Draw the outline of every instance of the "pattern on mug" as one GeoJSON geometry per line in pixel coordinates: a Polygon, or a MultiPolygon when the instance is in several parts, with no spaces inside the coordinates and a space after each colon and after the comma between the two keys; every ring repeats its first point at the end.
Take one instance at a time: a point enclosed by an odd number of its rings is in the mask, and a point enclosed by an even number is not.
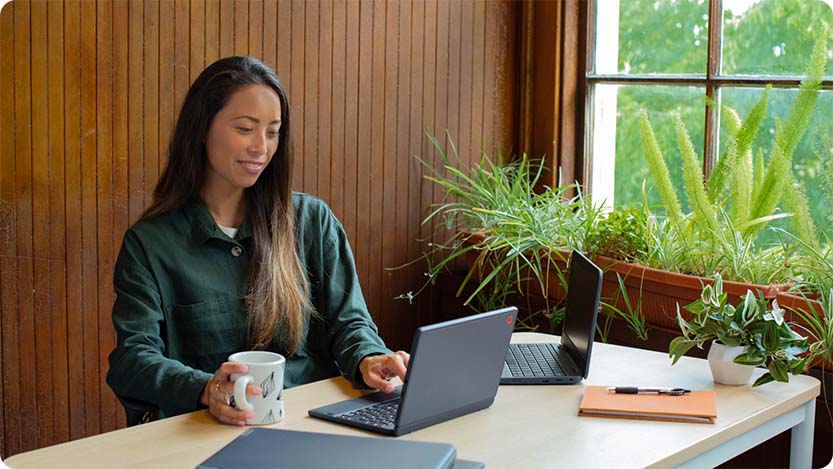
{"type": "Polygon", "coordinates": [[[275,390],[276,384],[275,386],[274,378],[275,372],[273,371],[270,375],[261,382],[260,385],[262,392],[262,397],[265,399],[271,392],[275,390]]]}
{"type": "Polygon", "coordinates": [[[264,418],[261,423],[263,424],[267,424],[276,422],[277,420],[274,415],[273,410],[270,409],[266,416],[264,418]]]}

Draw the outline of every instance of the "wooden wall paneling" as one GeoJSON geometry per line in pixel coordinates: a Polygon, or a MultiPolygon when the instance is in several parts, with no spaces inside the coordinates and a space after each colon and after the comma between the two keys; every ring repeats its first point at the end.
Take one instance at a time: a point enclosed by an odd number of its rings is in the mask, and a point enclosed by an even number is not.
{"type": "MultiPolygon", "coordinates": [[[[0,352],[4,356],[12,350],[12,337],[14,321],[11,316],[16,311],[16,300],[11,296],[16,290],[14,255],[14,176],[14,120],[12,112],[0,112],[0,352]]],[[[9,2],[0,11],[0,38],[9,39],[0,41],[0,109],[9,110],[14,108],[14,40],[14,6],[9,2]]],[[[6,435],[12,431],[13,421],[0,410],[0,454],[8,454],[9,443],[6,442],[6,435]]],[[[11,377],[11,365],[0,359],[0,373],[6,377],[0,385],[0,402],[4,402],[9,393],[8,381],[11,377]]]]}
{"type": "Polygon", "coordinates": [[[372,46],[371,111],[371,139],[367,154],[370,160],[370,185],[364,188],[369,194],[369,205],[364,205],[370,212],[370,223],[367,235],[368,247],[368,263],[369,271],[365,283],[370,294],[369,305],[377,320],[381,320],[385,312],[381,308],[381,257],[378,252],[381,237],[379,232],[382,227],[382,212],[384,147],[385,71],[385,45],[387,37],[386,24],[387,5],[384,0],[375,0],[372,4],[373,17],[372,46]]]}
{"type": "Polygon", "coordinates": [[[4,273],[0,287],[2,294],[2,349],[4,416],[4,454],[18,452],[21,446],[19,428],[21,415],[18,349],[18,277],[16,196],[15,192],[16,180],[16,131],[15,114],[12,110],[16,110],[15,81],[16,50],[15,41],[15,17],[18,13],[18,5],[9,3],[2,9],[2,26],[5,38],[12,39],[1,42],[3,63],[1,73],[4,86],[0,89],[3,99],[2,109],[11,111],[4,112],[3,144],[0,148],[2,159],[0,163],[0,197],[3,228],[0,239],[0,258],[4,273]]]}
{"type": "MultiPolygon", "coordinates": [[[[18,424],[36,428],[37,422],[35,395],[33,391],[35,387],[34,300],[30,286],[34,286],[33,265],[32,137],[31,132],[32,105],[31,84],[31,43],[30,4],[25,4],[14,7],[15,38],[15,84],[15,141],[14,145],[16,177],[15,182],[15,196],[16,246],[18,290],[17,303],[19,386],[19,405],[18,424]]],[[[37,447],[37,431],[20,434],[20,449],[23,451],[37,447]]]]}
{"type": "MultiPolygon", "coordinates": [[[[390,221],[385,221],[386,231],[390,230],[390,247],[382,247],[384,253],[390,254],[382,262],[387,286],[383,291],[385,303],[393,303],[394,308],[384,308],[397,314],[389,314],[385,330],[394,329],[398,332],[396,340],[401,343],[401,348],[406,348],[418,321],[413,306],[394,298],[408,291],[413,270],[405,266],[411,260],[417,257],[411,248],[409,217],[412,187],[410,187],[409,172],[411,160],[411,137],[410,132],[413,122],[420,120],[419,106],[414,106],[415,101],[421,102],[418,91],[420,84],[416,76],[421,77],[421,71],[414,59],[418,46],[413,38],[412,29],[415,18],[413,14],[414,2],[410,0],[398,2],[398,23],[388,28],[397,30],[398,46],[387,41],[388,47],[394,47],[398,53],[387,67],[397,71],[397,83],[392,86],[392,92],[396,98],[395,109],[395,126],[391,129],[395,134],[395,146],[390,150],[386,150],[386,160],[394,164],[393,176],[385,178],[392,195],[385,198],[386,211],[390,210],[390,221]]],[[[386,117],[386,126],[392,121],[386,117]]]]}
{"type": "MultiPolygon", "coordinates": [[[[370,197],[370,192],[372,188],[370,177],[371,141],[371,124],[372,112],[371,108],[372,100],[371,92],[372,60],[373,5],[370,0],[362,0],[360,4],[359,33],[358,115],[357,124],[358,128],[356,194],[356,234],[354,240],[354,251],[360,283],[366,292],[370,293],[369,277],[370,249],[369,239],[370,233],[369,225],[370,197]]],[[[371,313],[376,313],[376,309],[370,308],[371,313]]],[[[369,305],[371,299],[366,297],[369,305]]]]}
{"type": "MultiPolygon", "coordinates": [[[[13,156],[14,122],[12,113],[1,111],[0,116],[0,352],[4,356],[10,351],[9,342],[11,323],[10,316],[16,308],[10,304],[10,298],[13,288],[14,272],[16,268],[12,265],[13,255],[11,237],[14,232],[13,207],[13,195],[9,195],[9,188],[13,190],[14,178],[13,162],[9,162],[13,156]]],[[[14,47],[13,40],[0,41],[0,109],[6,110],[14,108],[13,81],[13,71],[14,47]]],[[[13,19],[13,5],[9,3],[0,10],[0,38],[12,38],[14,33],[13,19]]],[[[12,429],[12,423],[4,416],[4,412],[0,410],[0,454],[7,454],[6,431],[12,429]]],[[[0,386],[0,402],[4,402],[7,394],[7,377],[0,386]]],[[[10,378],[9,367],[0,359],[0,373],[10,378]]]]}
{"type": "MultiPolygon", "coordinates": [[[[522,65],[523,69],[532,72],[526,74],[531,84],[529,91],[529,107],[521,110],[523,122],[530,122],[529,133],[531,137],[529,151],[531,158],[544,158],[547,166],[556,170],[546,174],[540,184],[554,187],[558,176],[558,157],[555,144],[558,138],[557,121],[558,96],[555,86],[558,73],[558,57],[560,48],[552,46],[559,43],[556,29],[548,26],[557,23],[559,4],[551,3],[534,4],[534,13],[523,19],[522,33],[531,45],[529,55],[523,59],[532,63],[522,65]]],[[[572,183],[569,178],[565,183],[572,183]]]]}
{"type": "Polygon", "coordinates": [[[140,1],[128,2],[128,45],[127,50],[129,71],[128,76],[128,148],[127,152],[128,172],[127,180],[128,188],[128,218],[130,224],[137,221],[144,207],[144,192],[143,177],[145,164],[144,159],[145,122],[144,93],[145,63],[144,59],[145,7],[140,1]]]}
{"type": "MultiPolygon", "coordinates": [[[[330,205],[334,212],[341,220],[345,220],[345,203],[344,199],[346,182],[345,165],[346,154],[345,141],[345,128],[348,123],[345,119],[346,99],[346,25],[347,9],[345,0],[334,0],[331,14],[332,26],[331,48],[332,68],[331,94],[332,93],[330,119],[331,124],[330,179],[330,205]]],[[[327,184],[326,180],[322,184],[327,184]]]]}
{"type": "MultiPolygon", "coordinates": [[[[291,78],[290,73],[292,38],[292,4],[290,0],[284,0],[278,3],[277,12],[277,34],[276,55],[277,67],[276,71],[281,82],[288,94],[290,92],[291,78]]],[[[290,93],[289,97],[290,103],[294,107],[294,97],[290,93]]]]}
{"type": "Polygon", "coordinates": [[[113,300],[112,277],[114,259],[113,194],[113,148],[112,135],[113,113],[113,59],[112,2],[106,0],[96,4],[95,74],[96,107],[95,112],[95,169],[91,172],[97,176],[94,181],[95,201],[94,207],[97,231],[95,240],[97,247],[95,259],[96,270],[95,283],[97,322],[95,327],[97,347],[95,351],[97,355],[94,359],[97,364],[96,389],[99,395],[99,431],[104,432],[114,430],[116,422],[115,414],[116,408],[112,393],[104,383],[108,355],[115,345],[111,324],[111,308],[113,300]]]}
{"type": "MultiPolygon", "coordinates": [[[[450,61],[450,26],[449,21],[451,4],[448,0],[439,0],[437,8],[436,31],[436,57],[435,74],[436,90],[435,100],[432,106],[434,111],[433,120],[433,134],[446,154],[451,150],[447,140],[447,134],[449,127],[449,101],[451,93],[451,79],[449,75],[450,61]]],[[[429,142],[426,146],[432,168],[442,171],[443,160],[437,149],[429,142]]],[[[443,190],[436,184],[429,181],[422,181],[428,188],[432,204],[439,203],[443,197],[443,190]]],[[[445,241],[439,235],[440,222],[433,218],[427,225],[430,240],[441,243],[445,241]]],[[[434,309],[430,303],[427,307],[431,313],[430,322],[434,322],[442,316],[441,305],[434,309]]]]}
{"type": "Polygon", "coordinates": [[[302,134],[300,149],[298,156],[302,163],[297,169],[302,175],[302,187],[304,192],[318,194],[316,174],[319,170],[317,135],[320,130],[318,126],[319,122],[318,108],[319,98],[319,72],[318,68],[319,40],[319,2],[306,2],[304,12],[304,33],[302,50],[304,67],[304,78],[302,92],[304,96],[304,103],[303,110],[296,120],[298,126],[296,128],[302,134]]]}
{"type": "MultiPolygon", "coordinates": [[[[402,183],[406,188],[407,200],[403,201],[407,214],[402,220],[409,228],[397,237],[397,243],[406,254],[396,265],[408,265],[403,271],[393,296],[398,296],[412,290],[416,291],[425,280],[422,263],[409,263],[413,260],[421,258],[421,253],[425,245],[420,239],[421,209],[420,211],[421,195],[420,187],[422,168],[414,156],[421,153],[421,144],[425,140],[424,109],[425,76],[433,64],[427,60],[428,56],[425,41],[426,3],[421,1],[411,1],[407,13],[409,29],[411,79],[408,109],[408,126],[404,138],[407,142],[406,152],[399,155],[401,168],[404,168],[405,179],[402,183]]],[[[415,328],[428,323],[420,312],[419,305],[399,300],[399,310],[411,320],[407,322],[408,333],[412,334],[415,328]]]]}
{"type": "MultiPolygon", "coordinates": [[[[496,157],[498,154],[497,141],[495,137],[495,123],[499,116],[494,110],[495,95],[497,91],[494,71],[497,66],[497,57],[499,53],[500,43],[497,39],[497,22],[498,16],[495,12],[496,8],[496,2],[491,0],[486,3],[487,7],[484,12],[485,43],[484,48],[484,76],[483,81],[484,85],[483,96],[483,129],[485,136],[484,148],[490,157],[496,157]]],[[[510,149],[500,149],[505,152],[510,149]]]]}
{"type": "Polygon", "coordinates": [[[67,337],[66,261],[65,182],[65,162],[64,55],[64,15],[63,4],[56,2],[47,2],[48,32],[48,112],[49,116],[48,131],[49,151],[49,247],[48,251],[50,283],[49,305],[50,311],[52,354],[47,367],[51,369],[53,412],[52,421],[53,440],[49,444],[69,441],[69,413],[67,337]]]}
{"type": "Polygon", "coordinates": [[[587,25],[583,17],[586,13],[587,4],[578,0],[566,0],[559,9],[560,42],[559,73],[556,83],[559,91],[558,109],[560,114],[559,142],[557,149],[559,156],[558,161],[561,166],[565,181],[579,180],[581,183],[590,182],[585,180],[583,146],[584,115],[582,99],[576,97],[585,95],[584,84],[580,79],[584,72],[585,42],[585,29],[580,25],[587,25]]]}
{"type": "Polygon", "coordinates": [[[306,110],[304,105],[305,67],[304,45],[305,33],[305,7],[306,3],[302,0],[292,0],[291,7],[291,36],[290,51],[291,55],[288,80],[289,86],[288,92],[293,119],[292,137],[294,142],[294,153],[293,186],[295,190],[304,190],[303,181],[305,163],[304,134],[304,114],[306,110]]]}
{"type": "MultiPolygon", "coordinates": [[[[463,2],[452,1],[450,5],[449,14],[447,18],[449,35],[448,48],[448,78],[449,88],[447,106],[447,129],[454,145],[462,159],[465,148],[461,146],[461,99],[462,95],[461,56],[462,41],[461,32],[461,19],[463,2]]],[[[448,147],[446,151],[455,166],[459,166],[459,162],[454,159],[453,148],[448,147]]]]}
{"type": "MultiPolygon", "coordinates": [[[[64,115],[65,127],[65,153],[66,258],[67,312],[68,328],[67,332],[69,367],[69,395],[73,397],[69,407],[70,429],[70,439],[76,439],[87,435],[85,428],[85,399],[83,334],[84,326],[82,287],[82,251],[81,194],[81,138],[82,134],[81,117],[81,4],[80,0],[68,0],[64,6],[65,30],[65,91],[65,111],[64,115]]],[[[9,404],[7,400],[4,404],[8,408],[9,404]]]]}
{"type": "Polygon", "coordinates": [[[471,123],[473,119],[472,98],[472,66],[473,46],[472,42],[474,2],[460,2],[460,24],[457,28],[460,34],[459,52],[460,93],[458,135],[454,138],[461,157],[466,163],[471,163],[476,150],[472,144],[471,131],[471,123]]]}
{"type": "MultiPolygon", "coordinates": [[[[143,94],[144,104],[144,141],[143,156],[144,168],[142,178],[142,188],[144,200],[143,208],[149,206],[152,200],[154,184],[158,177],[161,141],[165,138],[161,132],[160,93],[160,70],[162,66],[160,58],[160,3],[152,0],[145,0],[144,23],[144,90],[143,94]]],[[[170,88],[162,88],[164,94],[170,92],[170,88]]],[[[166,48],[171,43],[162,41],[166,48]]]]}
{"type": "Polygon", "coordinates": [[[33,362],[35,374],[35,387],[25,391],[35,397],[36,412],[29,416],[36,430],[34,448],[50,444],[53,439],[52,423],[51,328],[49,305],[50,288],[49,265],[48,250],[49,246],[49,158],[48,121],[47,28],[47,3],[33,2],[31,8],[31,87],[32,211],[33,222],[32,247],[34,281],[33,285],[34,299],[31,323],[34,352],[33,362]]]}
{"type": "Polygon", "coordinates": [[[234,55],[248,55],[249,37],[249,0],[235,0],[234,7],[234,55]]]}
{"type": "MultiPolygon", "coordinates": [[[[190,25],[191,21],[189,0],[175,0],[175,11],[174,40],[172,43],[174,52],[173,73],[173,106],[172,115],[174,119],[171,123],[171,129],[181,106],[191,82],[189,70],[190,64],[190,58],[191,36],[190,25]]],[[[170,131],[162,135],[170,136],[170,131]]]]}
{"type": "Polygon", "coordinates": [[[259,58],[263,61],[263,49],[264,11],[264,4],[263,0],[251,0],[249,4],[249,24],[247,28],[248,38],[248,47],[247,54],[259,58]]]}
{"type": "Polygon", "coordinates": [[[480,161],[482,154],[486,149],[484,140],[486,133],[484,129],[484,78],[488,72],[484,69],[485,57],[485,43],[486,39],[485,32],[486,6],[484,2],[475,2],[473,6],[472,49],[472,70],[471,74],[472,78],[471,133],[470,131],[471,145],[470,151],[473,161],[480,161]]]}
{"type": "Polygon", "coordinates": [[[268,0],[263,3],[263,25],[262,52],[265,64],[277,72],[277,44],[278,2],[273,0],[268,0]]]}
{"type": "MultiPolygon", "coordinates": [[[[205,0],[203,5],[205,20],[205,54],[203,68],[206,67],[220,58],[220,41],[221,35],[220,31],[221,27],[220,10],[220,0],[205,0]]],[[[192,65],[192,83],[203,69],[194,70],[192,65]]],[[[192,12],[195,6],[192,3],[192,12]]]]}
{"type": "MultiPolygon", "coordinates": [[[[106,376],[106,372],[109,368],[108,357],[116,342],[116,336],[111,319],[112,303],[115,297],[111,280],[117,254],[120,248],[123,236],[129,225],[128,182],[128,148],[130,144],[128,137],[128,80],[129,6],[128,2],[114,2],[112,6],[113,12],[113,36],[112,40],[113,48],[113,104],[112,139],[113,171],[112,204],[111,261],[106,272],[108,276],[102,279],[109,297],[103,297],[101,301],[106,320],[103,333],[108,339],[108,345],[103,351],[105,355],[102,359],[102,382],[106,376]]],[[[127,422],[121,406],[108,386],[103,386],[113,408],[115,422],[113,428],[123,428],[127,422]]]]}
{"type": "Polygon", "coordinates": [[[150,203],[176,117],[190,83],[215,59],[237,53],[256,55],[275,68],[291,96],[296,152],[295,187],[326,199],[343,223],[354,250],[361,284],[383,336],[394,349],[408,347],[414,326],[448,317],[429,288],[412,305],[392,298],[422,286],[425,265],[419,261],[399,270],[388,270],[419,258],[429,239],[444,240],[442,224],[420,225],[432,202],[442,200],[442,190],[421,178],[426,171],[412,158],[417,153],[436,168],[442,161],[423,133],[430,130],[453,158],[445,129],[459,146],[463,163],[469,163],[485,145],[511,147],[515,136],[516,57],[518,5],[509,2],[344,0],[329,1],[193,0],[114,2],[109,0],[52,2],[19,0],[0,12],[0,275],[0,365],[5,380],[0,388],[0,452],[3,456],[124,426],[123,410],[104,383],[108,356],[116,342],[111,322],[113,265],[124,232],[150,203]]]}
{"type": "MultiPolygon", "coordinates": [[[[435,96],[437,88],[436,66],[438,62],[437,39],[437,0],[430,0],[425,2],[417,2],[414,6],[414,18],[424,17],[424,55],[419,61],[422,65],[422,89],[414,88],[421,99],[421,119],[412,123],[412,131],[410,137],[413,143],[413,149],[411,157],[416,154],[425,161],[433,163],[436,153],[427,137],[426,132],[436,134],[437,130],[434,124],[435,96]],[[424,15],[418,14],[417,5],[424,5],[424,15]],[[418,131],[413,129],[417,126],[418,131]]],[[[410,235],[414,252],[416,256],[429,251],[431,247],[428,243],[432,240],[431,224],[422,224],[422,219],[430,213],[433,196],[433,183],[423,178],[427,171],[419,162],[412,158],[409,168],[411,182],[411,201],[418,207],[409,209],[409,226],[413,228],[410,235]]],[[[414,306],[418,312],[420,325],[432,322],[434,307],[433,290],[429,289],[421,293],[414,306]]],[[[412,281],[405,291],[419,291],[427,279],[422,274],[424,267],[423,263],[418,263],[408,268],[413,272],[412,281]]]]}
{"type": "Polygon", "coordinates": [[[344,80],[345,96],[344,119],[344,174],[343,178],[344,192],[344,208],[342,214],[342,218],[354,255],[358,259],[358,170],[359,118],[360,114],[359,93],[361,84],[360,71],[360,56],[361,44],[360,27],[361,15],[359,2],[347,0],[345,6],[346,12],[345,39],[345,69],[344,80]]]}
{"type": "Polygon", "coordinates": [[[313,59],[317,61],[318,78],[317,83],[318,106],[317,111],[318,121],[313,133],[316,137],[315,147],[317,148],[317,170],[311,175],[315,180],[316,194],[332,206],[333,201],[330,181],[334,178],[331,170],[332,152],[332,132],[333,82],[332,78],[333,72],[333,2],[327,1],[320,4],[317,26],[319,33],[318,49],[317,54],[308,55],[308,60],[313,59]]]}
{"type": "Polygon", "coordinates": [[[157,98],[158,106],[158,130],[156,170],[153,174],[146,174],[146,184],[150,192],[155,186],[160,174],[164,170],[167,158],[167,149],[171,133],[179,106],[176,100],[175,80],[174,76],[176,40],[176,4],[172,1],[161,1],[159,5],[159,19],[158,94],[157,98]]]}
{"type": "Polygon", "coordinates": [[[99,356],[98,317],[98,265],[96,257],[98,253],[97,239],[97,196],[96,187],[97,168],[96,153],[97,135],[96,102],[97,88],[96,65],[96,3],[81,1],[81,8],[81,150],[81,218],[80,223],[82,256],[81,283],[83,328],[84,392],[80,400],[80,404],[84,410],[85,434],[96,434],[100,432],[99,356]]]}
{"type": "Polygon", "coordinates": [[[219,27],[219,58],[227,57],[235,54],[235,19],[236,9],[235,0],[220,0],[219,27]]]}
{"type": "Polygon", "coordinates": [[[373,268],[380,274],[379,291],[379,308],[377,312],[380,318],[379,329],[385,331],[389,341],[397,343],[394,349],[401,348],[398,344],[402,343],[403,347],[408,345],[400,336],[404,335],[403,324],[396,327],[396,317],[391,309],[381,307],[393,297],[392,272],[385,270],[393,265],[396,249],[396,209],[400,206],[397,197],[397,173],[396,168],[400,157],[397,153],[397,131],[399,127],[398,102],[407,102],[407,94],[410,90],[404,86],[408,80],[405,73],[398,74],[397,69],[400,64],[407,63],[405,57],[409,57],[409,52],[404,49],[407,45],[404,41],[400,42],[402,30],[400,26],[400,8],[407,2],[390,2],[386,6],[384,48],[384,79],[382,88],[384,103],[382,132],[379,136],[382,145],[381,164],[381,179],[378,186],[374,185],[372,195],[380,204],[380,223],[372,225],[379,228],[375,230],[374,250],[380,254],[376,256],[378,266],[373,268]]]}
{"type": "Polygon", "coordinates": [[[188,48],[189,58],[187,66],[189,72],[186,87],[186,92],[191,83],[195,81],[198,76],[211,62],[206,62],[208,52],[206,32],[206,28],[207,4],[206,0],[190,0],[189,3],[189,44],[188,48]]]}
{"type": "MultiPolygon", "coordinates": [[[[517,47],[504,47],[499,47],[496,71],[497,83],[496,89],[500,90],[495,100],[497,107],[495,111],[499,117],[496,121],[495,133],[500,142],[511,144],[512,152],[507,153],[517,153],[518,145],[518,117],[508,118],[503,116],[517,116],[517,110],[518,96],[517,92],[518,60],[517,47]]],[[[498,17],[497,40],[500,45],[517,44],[518,36],[519,7],[515,4],[501,1],[496,6],[498,17]]]]}

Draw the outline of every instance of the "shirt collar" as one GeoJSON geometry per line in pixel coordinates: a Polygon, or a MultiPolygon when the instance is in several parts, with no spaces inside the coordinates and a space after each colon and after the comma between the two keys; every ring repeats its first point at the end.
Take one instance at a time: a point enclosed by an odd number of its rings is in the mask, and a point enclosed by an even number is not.
{"type": "MultiPolygon", "coordinates": [[[[228,237],[222,232],[202,200],[197,199],[186,206],[185,210],[191,224],[193,237],[200,245],[213,238],[228,241],[228,237]]],[[[239,242],[251,237],[252,233],[249,221],[249,217],[245,216],[243,222],[240,227],[235,240],[239,242]]]]}

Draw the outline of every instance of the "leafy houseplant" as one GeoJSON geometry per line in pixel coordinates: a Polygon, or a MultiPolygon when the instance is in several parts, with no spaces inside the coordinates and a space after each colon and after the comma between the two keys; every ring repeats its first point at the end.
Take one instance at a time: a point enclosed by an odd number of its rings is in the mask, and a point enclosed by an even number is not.
{"type": "Polygon", "coordinates": [[[784,318],[784,312],[774,300],[772,304],[748,291],[743,302],[736,307],[727,303],[727,295],[723,292],[721,276],[717,275],[714,284],[703,286],[701,298],[684,307],[694,316],[691,320],[684,320],[678,309],[677,319],[683,335],[673,339],[669,346],[669,354],[674,365],[682,355],[696,345],[700,349],[705,342],[718,341],[727,346],[738,346],[746,348],[733,361],[740,365],[765,366],[768,371],[754,382],[753,387],[775,380],[785,382],[789,381],[789,373],[802,374],[809,362],[809,357],[801,355],[808,351],[808,340],[792,330],[784,318]]]}

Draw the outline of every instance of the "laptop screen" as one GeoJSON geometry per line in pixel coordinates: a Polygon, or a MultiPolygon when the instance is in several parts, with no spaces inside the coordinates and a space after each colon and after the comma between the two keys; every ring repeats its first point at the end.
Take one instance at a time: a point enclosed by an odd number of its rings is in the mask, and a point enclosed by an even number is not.
{"type": "Polygon", "coordinates": [[[561,338],[561,342],[586,379],[588,372],[588,360],[595,332],[595,327],[599,305],[602,282],[602,271],[582,254],[577,251],[572,251],[569,273],[567,303],[561,338]]]}

